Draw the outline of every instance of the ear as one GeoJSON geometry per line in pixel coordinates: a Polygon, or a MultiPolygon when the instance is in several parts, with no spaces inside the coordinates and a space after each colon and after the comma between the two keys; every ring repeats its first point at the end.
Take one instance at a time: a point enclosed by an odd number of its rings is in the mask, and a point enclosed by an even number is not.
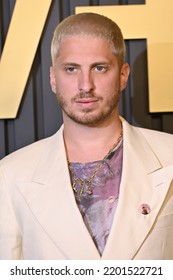
{"type": "Polygon", "coordinates": [[[129,64],[125,63],[124,63],[121,69],[120,74],[120,90],[123,91],[126,87],[128,80],[129,75],[130,73],[130,69],[129,64]]]}
{"type": "Polygon", "coordinates": [[[56,84],[55,69],[52,67],[50,67],[50,83],[52,91],[56,94],[56,84]]]}

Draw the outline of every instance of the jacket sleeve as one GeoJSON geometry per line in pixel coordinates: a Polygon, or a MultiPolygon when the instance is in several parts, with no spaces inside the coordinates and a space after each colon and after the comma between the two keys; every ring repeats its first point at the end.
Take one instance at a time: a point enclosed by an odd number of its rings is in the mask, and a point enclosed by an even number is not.
{"type": "Polygon", "coordinates": [[[21,259],[21,243],[22,245],[21,239],[22,241],[17,221],[15,214],[14,208],[12,204],[12,191],[10,192],[9,186],[8,186],[6,181],[5,176],[2,165],[0,165],[0,260],[10,260],[15,259],[13,260],[21,259]]]}

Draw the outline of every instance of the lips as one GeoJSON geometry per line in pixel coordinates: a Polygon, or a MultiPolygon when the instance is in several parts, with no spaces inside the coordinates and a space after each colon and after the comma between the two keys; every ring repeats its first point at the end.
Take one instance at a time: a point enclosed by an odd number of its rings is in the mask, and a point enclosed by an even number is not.
{"type": "Polygon", "coordinates": [[[99,99],[93,98],[88,98],[84,99],[85,98],[81,99],[75,100],[76,103],[85,104],[89,104],[94,103],[99,101],[99,99]]]}

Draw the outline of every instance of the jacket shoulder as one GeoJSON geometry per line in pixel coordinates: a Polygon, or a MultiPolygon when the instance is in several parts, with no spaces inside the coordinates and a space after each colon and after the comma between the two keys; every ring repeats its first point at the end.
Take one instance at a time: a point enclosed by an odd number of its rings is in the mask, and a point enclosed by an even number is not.
{"type": "Polygon", "coordinates": [[[146,140],[153,151],[163,165],[166,165],[173,164],[173,135],[168,133],[158,131],[142,128],[136,128],[143,136],[146,140]]]}
{"type": "Polygon", "coordinates": [[[22,173],[22,170],[28,174],[28,175],[33,172],[33,171],[37,166],[42,156],[45,152],[49,155],[53,153],[54,153],[54,148],[57,147],[58,149],[58,141],[62,141],[60,139],[61,132],[60,130],[52,136],[46,138],[33,143],[10,154],[3,158],[0,162],[0,168],[1,168],[8,173],[12,172],[14,176],[18,174],[18,173],[22,173]]]}
{"type": "Polygon", "coordinates": [[[135,128],[137,129],[141,132],[148,141],[151,142],[157,143],[157,141],[159,145],[165,145],[164,143],[165,141],[169,143],[173,146],[173,134],[171,134],[155,130],[143,128],[135,128]],[[164,140],[164,142],[163,143],[160,141],[164,140]]]}

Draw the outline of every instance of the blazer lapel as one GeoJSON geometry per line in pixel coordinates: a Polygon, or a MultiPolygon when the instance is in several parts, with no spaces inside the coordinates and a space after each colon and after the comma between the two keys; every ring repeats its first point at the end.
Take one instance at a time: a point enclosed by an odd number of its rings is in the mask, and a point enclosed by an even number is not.
{"type": "Polygon", "coordinates": [[[123,121],[124,131],[124,142],[123,165],[122,178],[120,190],[119,200],[112,227],[102,258],[105,259],[133,259],[144,241],[154,222],[163,203],[172,179],[173,170],[173,166],[163,168],[147,143],[144,139],[139,130],[133,131],[133,128],[123,121]],[[150,212],[148,215],[142,214],[141,208],[142,204],[147,204],[150,212]]]}
{"type": "Polygon", "coordinates": [[[38,222],[47,234],[52,242],[56,245],[58,250],[60,250],[66,259],[99,259],[100,256],[93,242],[87,229],[86,228],[77,206],[71,186],[68,169],[62,133],[62,129],[53,137],[49,145],[42,156],[38,167],[33,177],[32,182],[22,183],[18,183],[18,188],[23,197],[26,201],[30,209],[38,222]]]}

